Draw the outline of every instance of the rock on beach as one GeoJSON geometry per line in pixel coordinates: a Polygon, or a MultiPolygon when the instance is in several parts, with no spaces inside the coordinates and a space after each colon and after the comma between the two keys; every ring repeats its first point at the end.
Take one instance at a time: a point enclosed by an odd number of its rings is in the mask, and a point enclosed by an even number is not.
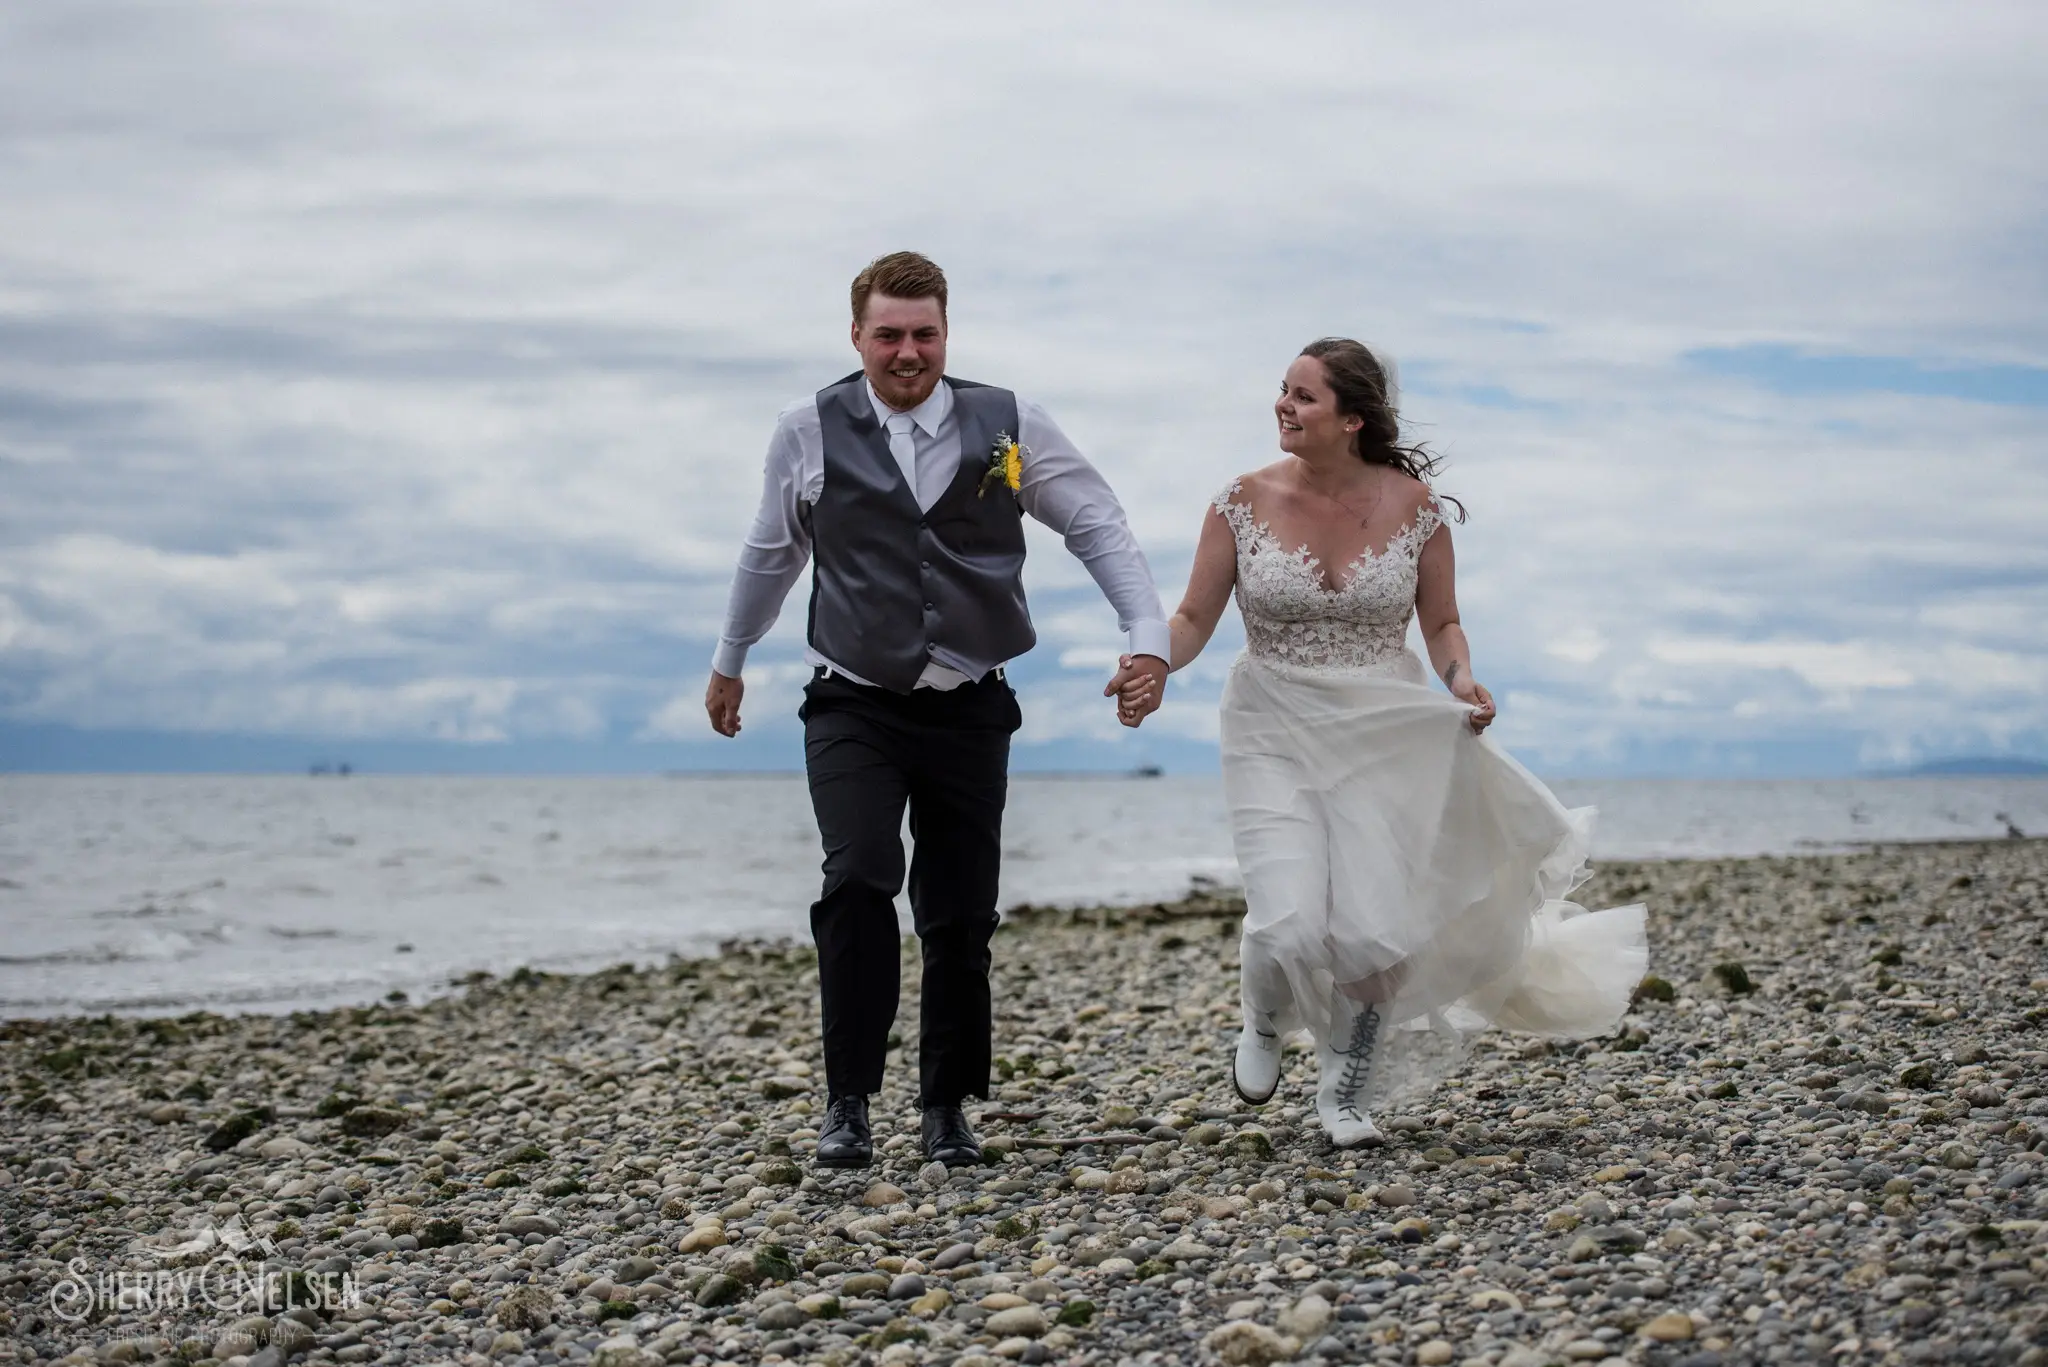
{"type": "Polygon", "coordinates": [[[746,944],[654,969],[480,976],[438,999],[285,1015],[19,1021],[0,1027],[0,1298],[12,1363],[528,1367],[703,1367],[726,1362],[1032,1364],[1355,1362],[1761,1362],[2031,1363],[2048,1359],[2048,893],[2048,845],[2017,840],[1790,858],[1610,864],[1579,895],[1588,905],[1648,904],[1655,976],[1612,1038],[1562,1044],[1488,1035],[1446,1086],[1386,1108],[1382,1149],[1335,1151],[1315,1124],[1312,1057],[1293,1047],[1275,1100],[1248,1108],[1227,1081],[1237,1018],[1235,900],[1212,890],[1167,907],[1011,913],[996,940],[996,1095],[975,1108],[991,1161],[979,1170],[933,1170],[918,1152],[913,989],[876,1116],[877,1165],[850,1173],[811,1166],[821,1112],[814,955],[799,945],[746,944]],[[73,1263],[136,1272],[197,1267],[225,1251],[289,1296],[232,1311],[117,1302],[76,1324],[52,1312],[73,1263]],[[301,1303],[344,1279],[352,1300],[301,1303]]]}

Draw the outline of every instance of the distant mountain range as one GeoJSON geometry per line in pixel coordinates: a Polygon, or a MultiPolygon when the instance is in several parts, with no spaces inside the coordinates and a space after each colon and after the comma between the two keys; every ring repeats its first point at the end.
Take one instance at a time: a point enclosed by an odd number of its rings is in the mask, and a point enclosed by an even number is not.
{"type": "Polygon", "coordinates": [[[1930,762],[1895,772],[1907,776],[1964,776],[1987,775],[2022,776],[2048,776],[2048,762],[2012,756],[1981,756],[1955,758],[1930,762]]]}

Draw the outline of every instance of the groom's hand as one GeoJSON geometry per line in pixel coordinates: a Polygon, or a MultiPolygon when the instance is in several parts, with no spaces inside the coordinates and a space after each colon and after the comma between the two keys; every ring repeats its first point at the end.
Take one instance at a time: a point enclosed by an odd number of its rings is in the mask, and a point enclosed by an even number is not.
{"type": "Polygon", "coordinates": [[[731,738],[741,731],[740,708],[745,686],[740,678],[722,675],[714,670],[711,674],[706,696],[706,706],[711,725],[719,734],[731,738]]]}
{"type": "Polygon", "coordinates": [[[1118,719],[1128,727],[1137,728],[1146,716],[1157,710],[1163,700],[1169,667],[1166,661],[1151,655],[1122,655],[1120,659],[1120,669],[1104,689],[1104,695],[1118,697],[1118,719]]]}

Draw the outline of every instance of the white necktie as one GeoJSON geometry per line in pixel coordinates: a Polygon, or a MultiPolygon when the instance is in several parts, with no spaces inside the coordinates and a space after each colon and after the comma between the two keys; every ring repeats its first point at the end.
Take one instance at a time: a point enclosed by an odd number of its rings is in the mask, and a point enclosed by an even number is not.
{"type": "Polygon", "coordinates": [[[887,421],[889,447],[902,472],[905,483],[914,498],[922,506],[918,487],[915,448],[912,434],[914,419],[908,413],[893,413],[887,421]]]}

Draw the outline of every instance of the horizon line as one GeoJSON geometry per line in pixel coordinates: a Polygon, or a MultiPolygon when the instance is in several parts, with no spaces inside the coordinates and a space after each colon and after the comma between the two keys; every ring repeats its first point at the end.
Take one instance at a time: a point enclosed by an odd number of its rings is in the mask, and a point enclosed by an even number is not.
{"type": "MultiPolygon", "coordinates": [[[[295,778],[332,781],[367,778],[390,779],[660,779],[669,780],[804,779],[807,771],[797,768],[677,769],[512,769],[485,771],[454,769],[366,769],[354,766],[346,774],[314,766],[268,769],[151,768],[55,769],[0,767],[0,778],[295,778]]],[[[1677,782],[1702,783],[1868,781],[1932,778],[1997,778],[2048,779],[2048,761],[1999,762],[2010,767],[1953,767],[1959,761],[1935,761],[1926,765],[1849,771],[1766,774],[1699,774],[1671,771],[1633,772],[1592,770],[1559,772],[1551,781],[1677,782]]],[[[1087,769],[1026,767],[1009,770],[1010,779],[1085,781],[1148,781],[1157,779],[1220,776],[1216,770],[1148,767],[1087,769]]]]}

